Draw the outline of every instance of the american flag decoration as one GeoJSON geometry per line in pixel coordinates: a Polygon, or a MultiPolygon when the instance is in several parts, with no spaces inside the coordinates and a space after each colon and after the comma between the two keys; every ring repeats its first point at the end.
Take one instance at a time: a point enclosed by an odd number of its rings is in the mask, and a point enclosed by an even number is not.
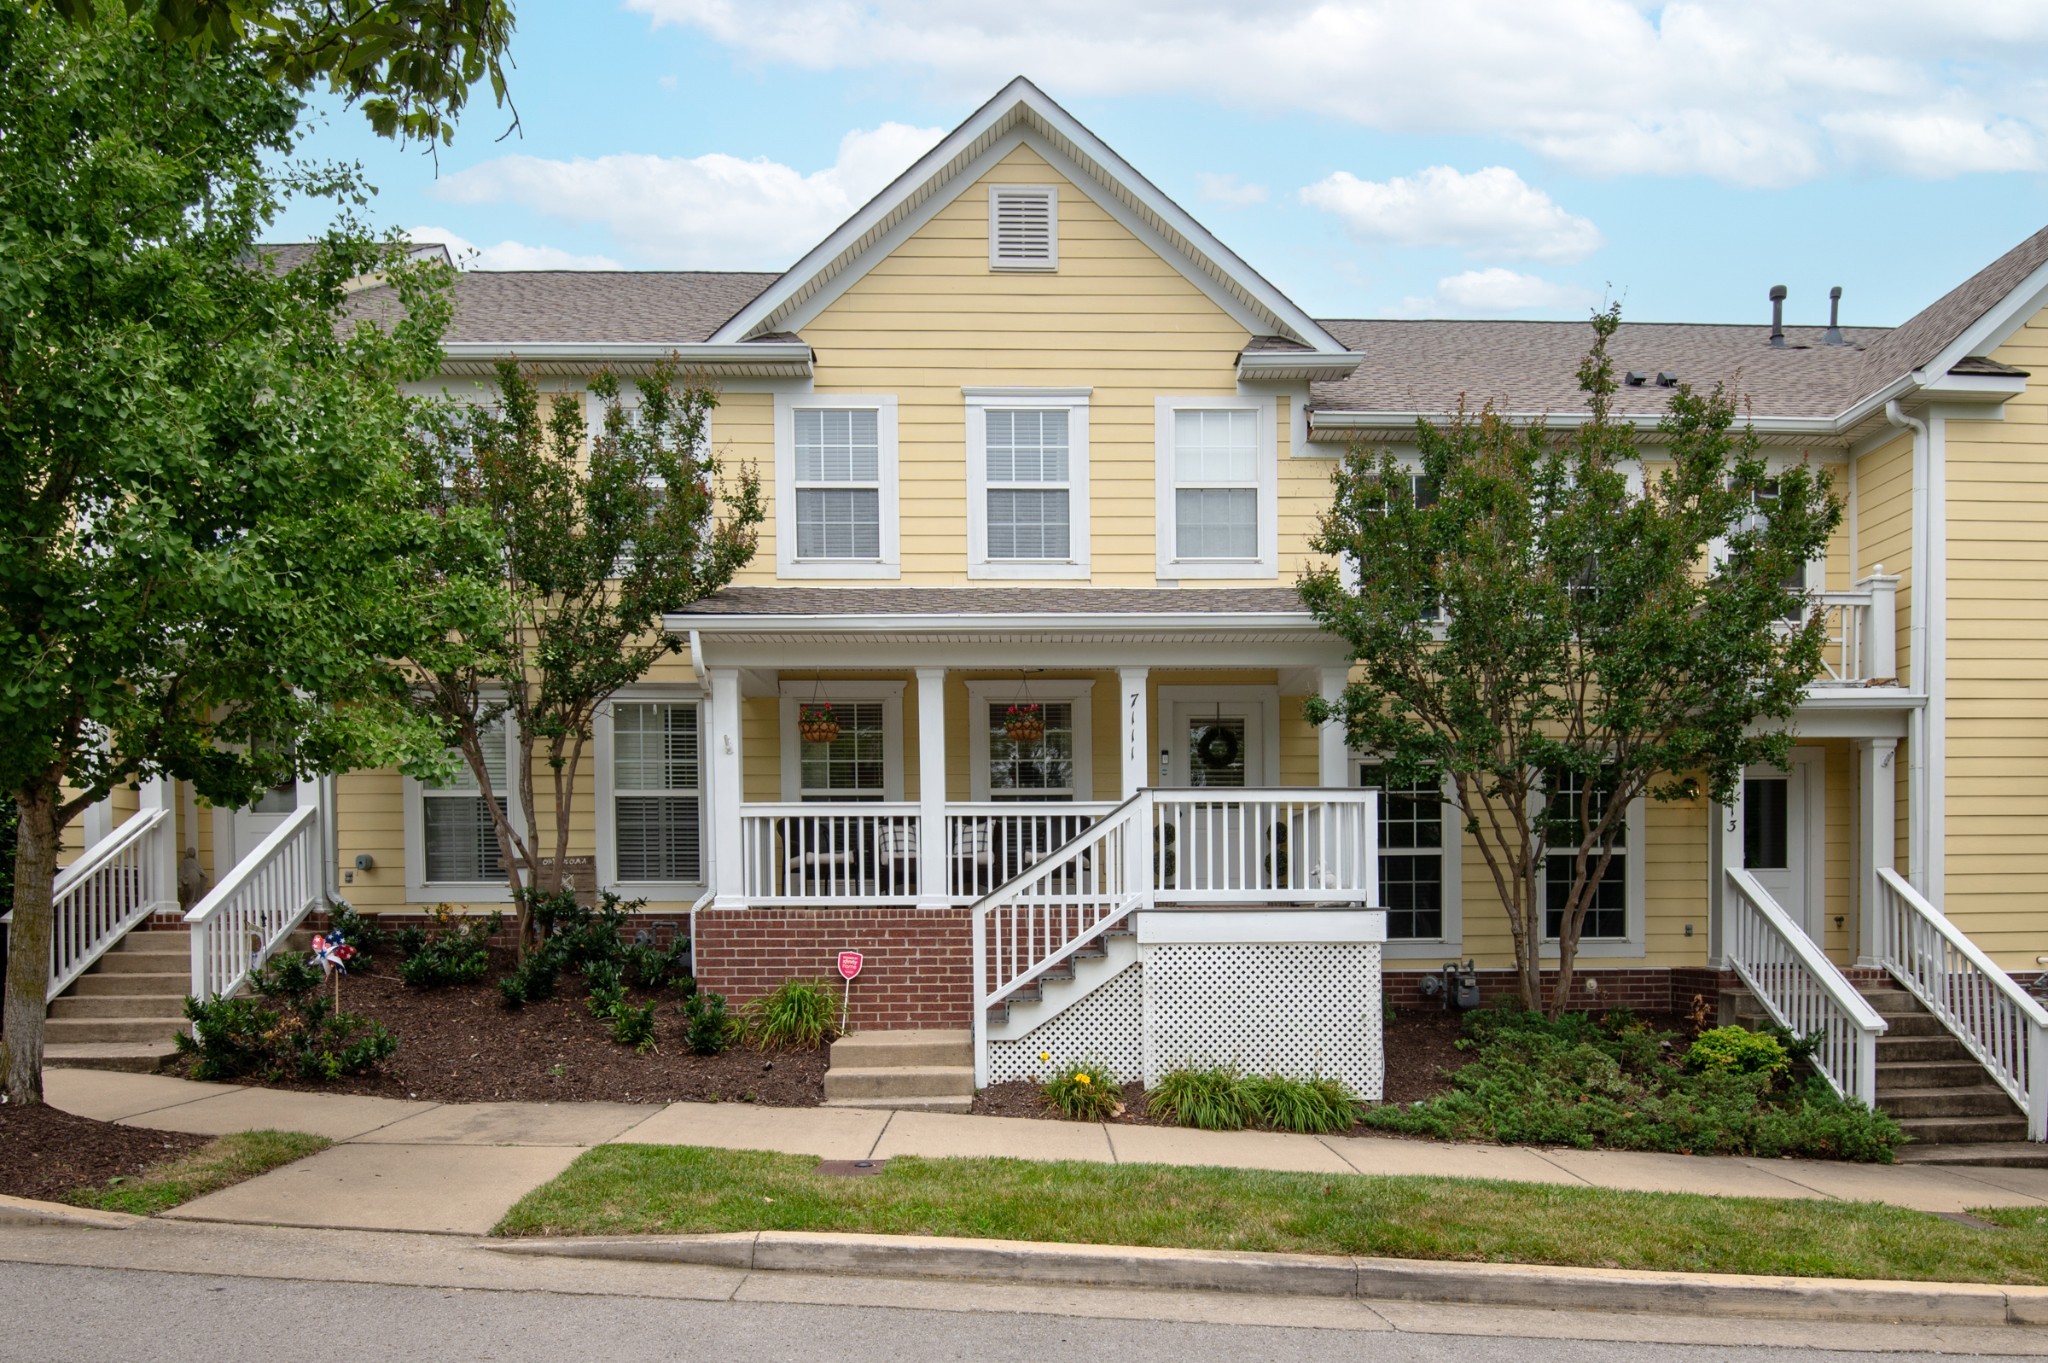
{"type": "Polygon", "coordinates": [[[316,934],[312,940],[312,959],[327,973],[347,974],[347,963],[357,955],[356,949],[351,946],[338,934],[332,937],[316,934]]]}

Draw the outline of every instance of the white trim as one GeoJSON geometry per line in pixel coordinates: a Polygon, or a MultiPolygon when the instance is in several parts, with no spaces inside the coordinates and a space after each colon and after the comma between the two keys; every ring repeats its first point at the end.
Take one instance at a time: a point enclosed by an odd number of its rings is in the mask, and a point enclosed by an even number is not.
{"type": "Polygon", "coordinates": [[[1058,187],[1054,184],[992,183],[987,188],[989,270],[1002,273],[1045,273],[1057,271],[1059,262],[1059,210],[1058,187]],[[1012,196],[1019,198],[1035,197],[1044,201],[1047,218],[1047,255],[1042,258],[1007,258],[999,252],[997,226],[999,197],[1012,196]]]}
{"type": "Polygon", "coordinates": [[[968,578],[1004,580],[1083,579],[1090,577],[1090,389],[964,387],[968,496],[968,578]],[[987,555],[987,501],[988,497],[986,419],[989,410],[1064,410],[1068,415],[1068,481],[1069,555],[1061,560],[990,560],[987,555]]]}
{"type": "Polygon", "coordinates": [[[880,700],[883,704],[884,752],[883,802],[895,803],[904,801],[904,692],[906,683],[899,681],[825,679],[818,681],[782,681],[779,688],[780,775],[783,802],[802,801],[800,758],[801,741],[796,729],[799,707],[816,696],[828,702],[880,700]]]}
{"type": "MultiPolygon", "coordinates": [[[[1071,799],[1077,802],[1094,801],[1094,753],[1092,733],[1092,679],[1044,678],[1030,677],[1024,688],[1032,702],[1070,702],[1073,706],[1074,774],[1071,799]]],[[[988,777],[990,735],[985,720],[987,704],[1014,699],[1019,691],[1018,684],[990,678],[966,681],[969,710],[967,717],[970,799],[976,803],[993,800],[988,777]]]]}
{"type": "Polygon", "coordinates": [[[707,702],[698,688],[675,685],[636,686],[616,693],[597,709],[593,722],[593,809],[597,884],[600,890],[611,890],[625,897],[658,901],[695,899],[709,884],[711,853],[711,809],[707,791],[710,760],[707,702]],[[699,877],[699,881],[621,882],[617,867],[613,707],[618,704],[689,704],[696,708],[698,727],[699,877]]]}
{"type": "Polygon", "coordinates": [[[1277,578],[1278,572],[1277,457],[1277,412],[1273,395],[1244,395],[1231,397],[1160,397],[1155,399],[1155,521],[1157,573],[1161,580],[1277,578]],[[1175,464],[1175,413],[1196,410],[1255,412],[1258,437],[1256,472],[1258,554],[1248,559],[1179,559],[1176,550],[1176,491],[1180,485],[1175,464]]]}
{"type": "Polygon", "coordinates": [[[1155,909],[1134,916],[1138,945],[1206,944],[1378,943],[1386,941],[1386,919],[1383,910],[1297,910],[1155,909]]]}
{"type": "MultiPolygon", "coordinates": [[[[1793,830],[1788,812],[1788,837],[1796,834],[1802,841],[1800,873],[1801,912],[1795,917],[1787,905],[1779,904],[1818,947],[1826,950],[1826,773],[1825,750],[1813,744],[1800,744],[1791,749],[1788,767],[1781,768],[1767,762],[1744,767],[1742,780],[1787,778],[1796,782],[1800,800],[1799,829],[1793,830]]],[[[1734,846],[1740,858],[1746,843],[1746,791],[1739,795],[1732,813],[1736,824],[1734,846]]],[[[1757,873],[1738,861],[1739,869],[1757,873]]]]}
{"type": "Polygon", "coordinates": [[[787,579],[898,579],[900,574],[898,401],[894,394],[802,393],[777,392],[774,399],[775,480],[772,495],[776,510],[777,577],[787,579]],[[872,560],[838,559],[799,559],[796,554],[797,535],[794,416],[798,409],[853,410],[871,409],[877,413],[878,447],[879,557],[872,560]]]}
{"type": "Polygon", "coordinates": [[[1182,712],[1185,708],[1212,706],[1219,702],[1257,707],[1260,713],[1262,754],[1256,782],[1247,761],[1247,785],[1276,789],[1280,787],[1280,760],[1278,736],[1280,713],[1280,695],[1278,686],[1240,685],[1213,686],[1175,685],[1156,687],[1162,725],[1157,736],[1163,751],[1169,755],[1170,770],[1185,770],[1189,756],[1181,749],[1184,741],[1182,712]]]}
{"type": "MultiPolygon", "coordinates": [[[[467,902],[510,903],[511,896],[506,880],[439,882],[427,881],[424,821],[424,786],[413,777],[402,774],[402,815],[406,889],[409,903],[467,902]]],[[[506,817],[515,829],[521,826],[524,816],[518,770],[519,749],[513,716],[508,711],[502,718],[506,747],[506,790],[499,792],[506,801],[506,817]]]]}

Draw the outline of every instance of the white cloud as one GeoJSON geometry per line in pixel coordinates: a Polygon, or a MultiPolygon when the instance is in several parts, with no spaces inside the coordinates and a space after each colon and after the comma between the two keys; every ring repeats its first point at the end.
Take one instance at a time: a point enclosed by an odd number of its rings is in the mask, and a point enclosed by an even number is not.
{"type": "Polygon", "coordinates": [[[1390,311],[1397,316],[1488,316],[1509,313],[1539,311],[1552,314],[1584,311],[1597,300],[1588,290],[1497,266],[1463,272],[1439,280],[1432,296],[1405,298],[1390,311]]]}
{"type": "Polygon", "coordinates": [[[961,5],[955,0],[789,0],[772,8],[726,0],[628,0],[628,8],[711,37],[750,61],[807,70],[868,70],[921,75],[948,98],[979,97],[1022,70],[1061,95],[1188,94],[1267,112],[1281,106],[1393,131],[1509,137],[1580,173],[1704,175],[1739,184],[1783,186],[1849,167],[1939,178],[1970,170],[2036,166],[2048,115],[2037,74],[2048,61],[2048,5],[2022,0],[1932,6],[1916,0],[1604,0],[1271,0],[1255,7],[1236,0],[1043,0],[1032,6],[961,5]]]}
{"type": "Polygon", "coordinates": [[[1448,247],[1479,254],[1545,261],[1581,260],[1604,243],[1593,222],[1567,212],[1542,191],[1530,186],[1513,170],[1495,165],[1466,175],[1449,166],[1433,166],[1412,177],[1395,177],[1383,182],[1367,181],[1341,170],[1299,192],[1302,202],[1338,216],[1359,239],[1406,247],[1448,247]]]}
{"type": "Polygon", "coordinates": [[[438,243],[447,246],[458,268],[482,270],[616,270],[622,268],[617,260],[601,255],[581,255],[550,246],[531,246],[512,240],[481,246],[445,228],[436,226],[418,226],[407,230],[408,239],[421,243],[438,243]]]}
{"type": "Polygon", "coordinates": [[[1262,184],[1241,182],[1234,175],[1203,172],[1197,175],[1197,182],[1202,199],[1232,207],[1248,207],[1265,202],[1269,196],[1268,188],[1262,184]]]}
{"type": "Polygon", "coordinates": [[[822,238],[935,144],[943,131],[889,123],[869,131],[855,130],[843,136],[834,165],[808,174],[776,162],[712,153],[689,158],[622,154],[562,161],[514,155],[473,166],[438,181],[435,192],[449,201],[468,204],[510,203],[566,221],[604,226],[635,264],[708,268],[782,268],[822,238]]]}

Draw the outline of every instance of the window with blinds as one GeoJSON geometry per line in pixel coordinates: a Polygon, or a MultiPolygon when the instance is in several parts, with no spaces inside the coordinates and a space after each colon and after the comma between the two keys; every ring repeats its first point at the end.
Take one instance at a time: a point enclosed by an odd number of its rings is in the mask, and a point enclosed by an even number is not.
{"type": "Polygon", "coordinates": [[[699,709],[694,703],[670,702],[615,703],[612,713],[612,786],[616,875],[621,882],[657,882],[702,883],[699,709]]]}
{"type": "MultiPolygon", "coordinates": [[[[499,880],[504,874],[503,860],[489,806],[474,775],[457,752],[457,770],[446,783],[420,783],[426,883],[473,883],[499,880]]],[[[508,728],[501,717],[480,734],[484,764],[499,811],[507,810],[509,739],[508,728]]]]}
{"type": "Polygon", "coordinates": [[[1070,414],[1065,408],[1049,409],[989,409],[984,413],[987,495],[986,554],[991,561],[1067,560],[1071,555],[1070,414]]]}
{"type": "Polygon", "coordinates": [[[1000,185],[990,187],[990,222],[989,248],[991,270],[1051,271],[1057,269],[1057,189],[1052,186],[1000,185]]]}
{"type": "Polygon", "coordinates": [[[832,741],[821,743],[800,740],[799,764],[800,798],[806,801],[837,800],[881,800],[886,792],[884,705],[881,701],[831,701],[828,697],[819,704],[828,704],[840,731],[832,741]]]}
{"type": "MultiPolygon", "coordinates": [[[[1541,823],[1545,842],[1546,938],[1558,938],[1575,875],[1582,824],[1596,824],[1603,817],[1609,795],[1599,784],[1589,783],[1583,774],[1560,769],[1549,772],[1546,781],[1547,793],[1541,823]]],[[[1624,940],[1628,937],[1627,854],[1627,827],[1625,818],[1616,834],[1613,855],[1588,907],[1580,935],[1582,940],[1624,940]]]]}
{"type": "Polygon", "coordinates": [[[879,413],[871,408],[800,408],[793,413],[797,557],[810,560],[878,560],[881,556],[881,461],[879,413]]]}
{"type": "Polygon", "coordinates": [[[1173,467],[1176,558],[1186,560],[1256,560],[1259,556],[1259,413],[1253,409],[1198,408],[1174,411],[1173,467]]]}
{"type": "Polygon", "coordinates": [[[1443,804],[1441,790],[1428,784],[1388,788],[1376,764],[1361,766],[1360,785],[1381,792],[1378,820],[1381,903],[1387,915],[1387,933],[1390,940],[1435,940],[1443,938],[1445,871],[1443,804]]]}
{"type": "Polygon", "coordinates": [[[1073,800],[1075,792],[1075,751],[1074,706],[1070,701],[1038,703],[1038,712],[1044,723],[1043,737],[1028,742],[1010,738],[1007,728],[1010,711],[1017,701],[990,701],[987,706],[989,731],[989,792],[992,800],[1073,800]]]}

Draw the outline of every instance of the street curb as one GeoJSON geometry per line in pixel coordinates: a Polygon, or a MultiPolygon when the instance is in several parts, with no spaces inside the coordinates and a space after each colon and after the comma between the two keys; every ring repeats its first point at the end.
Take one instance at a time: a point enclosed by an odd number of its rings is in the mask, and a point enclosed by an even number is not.
{"type": "Polygon", "coordinates": [[[1190,1289],[1269,1295],[1680,1314],[1964,1325],[2048,1325],[2048,1288],[1871,1280],[1818,1279],[1023,1242],[958,1238],[763,1231],[696,1236],[553,1239],[491,1243],[497,1253],[700,1265],[754,1271],[791,1271],[1133,1288],[1190,1289]]]}
{"type": "Polygon", "coordinates": [[[0,1196],[0,1226],[26,1226],[47,1225],[116,1230],[127,1229],[148,1219],[127,1214],[86,1209],[56,1203],[0,1196]]]}

